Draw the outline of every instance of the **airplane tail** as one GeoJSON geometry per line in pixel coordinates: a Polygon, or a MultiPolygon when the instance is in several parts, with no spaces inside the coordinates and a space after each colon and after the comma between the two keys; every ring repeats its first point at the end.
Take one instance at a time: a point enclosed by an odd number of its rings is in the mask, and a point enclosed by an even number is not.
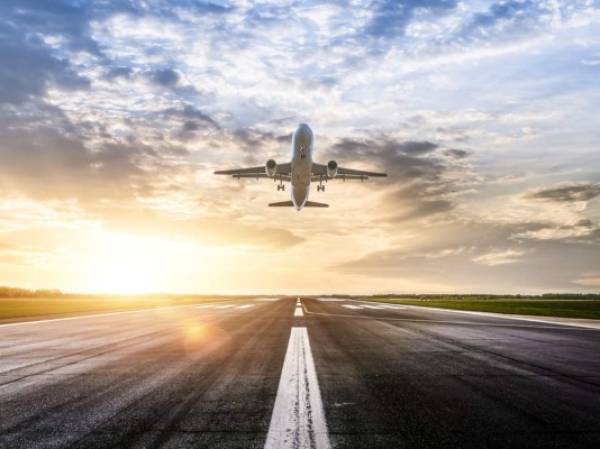
{"type": "Polygon", "coordinates": [[[329,207],[329,205],[324,203],[315,202],[311,201],[306,201],[304,207],[318,207],[322,208],[325,207],[325,208],[329,207]]]}
{"type": "MultiPolygon", "coordinates": [[[[269,203],[269,207],[294,207],[294,205],[292,201],[282,201],[284,202],[269,203]]],[[[324,203],[320,203],[311,201],[306,201],[306,202],[303,207],[314,207],[325,208],[329,207],[329,205],[324,203]]]]}

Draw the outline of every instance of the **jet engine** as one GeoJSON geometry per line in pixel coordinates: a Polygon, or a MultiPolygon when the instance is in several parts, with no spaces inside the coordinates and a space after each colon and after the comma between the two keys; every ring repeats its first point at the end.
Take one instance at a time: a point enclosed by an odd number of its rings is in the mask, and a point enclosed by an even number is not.
{"type": "Polygon", "coordinates": [[[265,171],[267,175],[267,176],[271,177],[275,176],[276,172],[277,166],[276,162],[272,159],[269,159],[266,163],[265,167],[265,171]]]}
{"type": "Polygon", "coordinates": [[[333,178],[337,175],[338,166],[337,162],[333,160],[330,160],[327,164],[327,175],[329,178],[333,178]]]}

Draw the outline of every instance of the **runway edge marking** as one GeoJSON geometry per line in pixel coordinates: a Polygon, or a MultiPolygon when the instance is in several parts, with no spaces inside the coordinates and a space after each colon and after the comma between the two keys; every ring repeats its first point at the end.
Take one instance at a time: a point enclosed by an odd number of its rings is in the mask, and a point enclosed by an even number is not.
{"type": "Polygon", "coordinates": [[[331,449],[325,416],[307,329],[303,327],[293,327],[291,331],[268,433],[264,449],[271,449],[312,448],[319,449],[331,449]]]}

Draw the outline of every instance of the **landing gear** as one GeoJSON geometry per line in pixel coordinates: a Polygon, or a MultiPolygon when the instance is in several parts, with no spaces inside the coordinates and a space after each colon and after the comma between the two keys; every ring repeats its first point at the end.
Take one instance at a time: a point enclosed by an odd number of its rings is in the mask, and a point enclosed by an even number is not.
{"type": "Polygon", "coordinates": [[[283,178],[280,174],[279,176],[274,176],[274,178],[273,178],[275,182],[279,181],[279,184],[275,187],[277,187],[277,191],[285,191],[285,186],[283,183],[283,178]]]}
{"type": "Polygon", "coordinates": [[[317,186],[317,191],[321,191],[324,192],[325,190],[325,185],[323,185],[323,176],[321,175],[319,179],[319,184],[317,186]]]}

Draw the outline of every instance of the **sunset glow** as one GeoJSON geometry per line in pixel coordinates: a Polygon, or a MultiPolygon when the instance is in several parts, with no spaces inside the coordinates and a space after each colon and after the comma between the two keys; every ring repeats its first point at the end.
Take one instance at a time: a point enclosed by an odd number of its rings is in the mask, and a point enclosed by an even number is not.
{"type": "Polygon", "coordinates": [[[597,291],[600,287],[600,162],[598,116],[600,101],[600,10],[594,2],[438,2],[435,7],[421,7],[418,2],[353,2],[350,8],[339,2],[171,2],[155,0],[146,2],[69,2],[63,11],[54,2],[24,3],[2,2],[2,65],[0,72],[0,285],[88,292],[309,293],[597,291]],[[341,166],[388,172],[386,180],[361,183],[331,181],[325,193],[311,189],[310,200],[330,203],[330,209],[281,210],[265,207],[270,202],[289,200],[289,190],[278,192],[272,180],[235,180],[214,176],[213,170],[290,161],[290,134],[300,122],[309,123],[315,134],[315,159],[323,164],[334,158],[341,166]]]}

